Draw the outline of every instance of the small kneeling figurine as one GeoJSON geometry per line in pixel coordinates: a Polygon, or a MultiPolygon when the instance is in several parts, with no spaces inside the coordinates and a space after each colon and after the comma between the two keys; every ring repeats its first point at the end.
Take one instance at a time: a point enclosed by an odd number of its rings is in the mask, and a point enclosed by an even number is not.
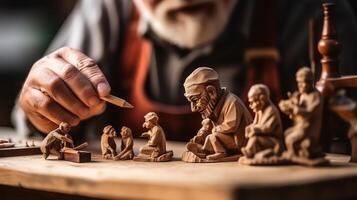
{"type": "Polygon", "coordinates": [[[323,100],[319,91],[314,88],[312,71],[309,68],[305,67],[299,70],[296,74],[296,78],[298,89],[298,91],[291,95],[289,95],[289,99],[280,101],[279,106],[281,111],[289,116],[293,121],[293,126],[285,131],[285,143],[288,150],[281,155],[290,162],[299,164],[312,166],[328,164],[328,161],[324,158],[324,154],[321,149],[318,143],[319,140],[322,122],[322,116],[323,100]]]}
{"type": "Polygon", "coordinates": [[[260,165],[277,164],[281,162],[279,158],[282,148],[283,141],[282,124],[279,112],[275,105],[271,102],[270,98],[270,94],[269,90],[267,86],[262,84],[256,84],[251,87],[248,93],[249,106],[255,114],[255,116],[252,124],[248,125],[245,130],[245,135],[248,139],[247,145],[241,149],[244,156],[239,159],[239,163],[243,164],[254,165],[260,165]]]}
{"type": "Polygon", "coordinates": [[[207,118],[207,119],[202,120],[201,125],[202,123],[202,128],[198,131],[197,135],[192,138],[191,141],[192,142],[194,143],[203,145],[205,141],[207,136],[212,133],[213,124],[211,120],[207,118]]]}
{"type": "Polygon", "coordinates": [[[103,132],[101,138],[101,143],[102,157],[106,159],[112,159],[117,155],[116,148],[116,144],[114,139],[116,136],[116,132],[114,128],[110,125],[108,125],[104,127],[103,132]]]}
{"type": "Polygon", "coordinates": [[[67,142],[68,143],[72,146],[73,146],[73,140],[68,137],[68,134],[71,129],[70,125],[66,122],[62,122],[61,124],[60,122],[59,128],[56,129],[47,134],[47,135],[44,139],[41,144],[41,148],[40,148],[44,158],[47,159],[50,154],[57,156],[58,160],[62,160],[63,158],[63,154],[62,149],[67,146],[67,142]]]}
{"type": "Polygon", "coordinates": [[[205,67],[199,67],[190,74],[186,79],[184,83],[185,93],[184,95],[191,104],[191,108],[192,112],[199,112],[203,119],[208,119],[212,121],[213,125],[211,132],[206,138],[203,145],[192,141],[186,145],[187,151],[183,153],[182,160],[188,162],[216,162],[237,161],[240,155],[240,150],[246,143],[246,139],[244,133],[245,127],[252,122],[252,117],[242,101],[235,95],[226,89],[221,87],[220,84],[218,73],[211,68],[205,67]]]}
{"type": "Polygon", "coordinates": [[[147,161],[158,162],[169,161],[172,159],[173,155],[173,151],[166,151],[166,137],[164,131],[158,123],[159,118],[155,112],[148,112],[144,117],[145,121],[143,125],[144,128],[149,129],[148,131],[143,133],[140,137],[148,137],[149,139],[148,143],[144,146],[140,148],[140,152],[137,157],[134,157],[134,161],[147,161]]]}
{"type": "Polygon", "coordinates": [[[133,149],[134,142],[131,129],[127,127],[123,126],[120,133],[122,138],[121,143],[121,150],[119,154],[114,157],[114,160],[130,160],[134,158],[134,154],[133,149]]]}

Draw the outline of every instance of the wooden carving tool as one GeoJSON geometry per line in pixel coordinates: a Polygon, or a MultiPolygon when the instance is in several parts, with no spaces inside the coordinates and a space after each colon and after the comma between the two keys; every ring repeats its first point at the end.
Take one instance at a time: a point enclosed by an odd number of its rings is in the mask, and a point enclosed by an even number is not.
{"type": "Polygon", "coordinates": [[[105,101],[115,105],[119,107],[128,108],[134,108],[134,106],[130,104],[130,103],[125,100],[118,97],[111,95],[109,95],[105,97],[101,97],[101,99],[105,101]]]}

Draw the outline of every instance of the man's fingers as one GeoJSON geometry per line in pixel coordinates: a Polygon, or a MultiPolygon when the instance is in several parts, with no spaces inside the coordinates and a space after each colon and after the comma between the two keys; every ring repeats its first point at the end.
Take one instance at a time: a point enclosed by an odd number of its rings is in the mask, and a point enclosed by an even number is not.
{"type": "Polygon", "coordinates": [[[34,88],[28,88],[28,89],[27,93],[31,95],[28,95],[27,100],[25,100],[29,106],[28,106],[32,111],[41,115],[54,123],[58,125],[62,122],[66,122],[70,124],[71,126],[75,126],[79,124],[80,119],[75,115],[71,113],[62,107],[51,98],[50,97],[39,90],[34,88]]]}
{"type": "Polygon", "coordinates": [[[58,126],[57,124],[49,120],[45,117],[38,113],[33,112],[29,112],[27,116],[28,118],[35,127],[35,128],[44,133],[48,133],[53,130],[57,128],[58,126]]]}
{"type": "Polygon", "coordinates": [[[109,95],[111,89],[109,84],[103,73],[93,59],[90,58],[81,52],[77,50],[67,47],[63,47],[56,52],[58,56],[59,56],[69,63],[76,67],[79,71],[83,73],[83,75],[87,77],[93,85],[100,97],[109,95]]]}
{"type": "Polygon", "coordinates": [[[60,58],[55,58],[57,59],[49,59],[48,61],[48,65],[51,66],[51,70],[62,79],[77,97],[84,103],[88,106],[93,106],[99,103],[101,101],[99,100],[97,92],[88,78],[74,66],[71,64],[60,58]]]}
{"type": "Polygon", "coordinates": [[[89,113],[89,108],[76,97],[66,84],[59,76],[49,69],[42,69],[41,72],[41,78],[38,79],[34,79],[32,84],[33,84],[38,87],[41,91],[46,91],[46,93],[62,106],[69,111],[70,111],[75,114],[82,119],[87,117],[89,113]]]}

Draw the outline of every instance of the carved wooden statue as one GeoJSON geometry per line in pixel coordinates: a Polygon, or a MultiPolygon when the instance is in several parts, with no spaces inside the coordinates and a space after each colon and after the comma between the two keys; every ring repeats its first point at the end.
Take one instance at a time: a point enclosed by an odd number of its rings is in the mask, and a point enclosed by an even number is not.
{"type": "Polygon", "coordinates": [[[350,124],[350,128],[348,132],[348,137],[350,138],[352,150],[351,153],[351,158],[350,162],[357,162],[357,102],[346,96],[345,91],[343,90],[339,90],[334,97],[332,97],[329,103],[332,110],[338,114],[341,118],[350,124]]]}
{"type": "Polygon", "coordinates": [[[122,138],[121,143],[121,150],[119,154],[114,157],[114,160],[130,160],[134,158],[134,154],[133,149],[134,142],[131,129],[127,127],[123,126],[120,133],[122,138]]]}
{"type": "Polygon", "coordinates": [[[101,138],[101,143],[102,157],[106,159],[112,159],[117,155],[116,148],[116,144],[114,139],[116,136],[116,132],[114,128],[110,125],[108,125],[104,127],[103,132],[101,138]]]}
{"type": "Polygon", "coordinates": [[[306,165],[320,165],[328,163],[328,161],[324,159],[324,154],[318,144],[321,128],[323,100],[319,91],[314,88],[313,79],[313,75],[310,69],[306,67],[299,69],[296,74],[296,78],[298,89],[298,91],[291,95],[289,95],[290,99],[283,100],[278,104],[282,112],[290,116],[293,121],[294,125],[285,131],[285,142],[287,150],[283,155],[284,158],[294,163],[306,165]]]}
{"type": "Polygon", "coordinates": [[[148,112],[144,117],[145,121],[143,125],[144,129],[145,127],[149,131],[142,133],[141,137],[145,137],[149,138],[149,139],[148,143],[144,146],[140,148],[140,152],[138,156],[133,158],[136,161],[147,161],[158,162],[169,161],[172,159],[173,155],[173,151],[167,151],[166,148],[166,138],[164,130],[161,127],[158,123],[159,118],[157,114],[153,112],[148,112]]]}
{"type": "Polygon", "coordinates": [[[67,142],[68,143],[72,145],[73,145],[73,140],[68,137],[67,136],[71,128],[69,124],[65,122],[62,122],[58,128],[54,130],[47,134],[47,135],[42,142],[41,147],[41,151],[43,154],[43,156],[46,160],[50,154],[57,156],[58,159],[61,160],[63,159],[63,153],[61,152],[62,148],[64,148],[67,142]]]}
{"type": "Polygon", "coordinates": [[[202,124],[202,128],[197,132],[197,135],[192,138],[191,141],[192,142],[194,143],[203,145],[207,136],[212,133],[213,124],[211,120],[207,118],[205,119],[203,119],[201,123],[202,124]]]}
{"type": "Polygon", "coordinates": [[[182,160],[188,162],[213,162],[236,161],[238,160],[240,152],[240,148],[246,144],[246,139],[244,133],[245,127],[252,122],[252,117],[242,101],[235,95],[224,88],[221,88],[219,80],[218,73],[212,69],[207,67],[200,67],[193,71],[186,79],[184,83],[185,95],[188,100],[191,104],[191,108],[193,112],[199,112],[203,119],[210,119],[213,123],[213,128],[203,144],[204,145],[190,141],[186,146],[188,151],[183,153],[182,160]]]}
{"type": "Polygon", "coordinates": [[[279,112],[275,105],[271,102],[270,97],[269,90],[267,86],[262,84],[256,84],[251,87],[248,93],[248,98],[250,107],[255,114],[255,116],[252,124],[248,125],[245,130],[245,135],[248,139],[247,145],[241,149],[244,156],[239,159],[239,162],[243,164],[255,165],[278,164],[280,161],[279,157],[282,150],[283,138],[282,128],[282,124],[279,112]]]}

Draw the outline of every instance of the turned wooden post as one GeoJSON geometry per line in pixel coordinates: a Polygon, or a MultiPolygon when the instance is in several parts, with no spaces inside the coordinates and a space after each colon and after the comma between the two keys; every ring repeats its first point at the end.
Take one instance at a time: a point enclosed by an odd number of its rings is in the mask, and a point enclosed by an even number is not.
{"type": "Polygon", "coordinates": [[[341,50],[341,46],[337,39],[337,34],[333,22],[334,13],[334,9],[335,3],[324,3],[323,6],[324,19],[323,20],[323,26],[321,38],[318,44],[318,49],[322,57],[321,61],[322,69],[320,79],[317,83],[316,87],[319,91],[323,93],[324,96],[328,95],[331,91],[329,89],[333,90],[333,88],[329,88],[327,84],[326,79],[331,78],[336,78],[340,77],[339,68],[339,60],[338,58],[341,50]]]}

